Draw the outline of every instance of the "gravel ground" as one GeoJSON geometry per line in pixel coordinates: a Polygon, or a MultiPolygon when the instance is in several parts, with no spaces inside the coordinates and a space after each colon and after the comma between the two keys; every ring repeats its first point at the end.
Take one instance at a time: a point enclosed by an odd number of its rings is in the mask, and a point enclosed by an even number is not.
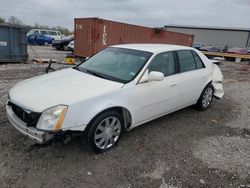
{"type": "Polygon", "coordinates": [[[71,52],[69,51],[59,51],[54,48],[51,46],[39,46],[29,45],[28,48],[29,59],[28,60],[29,62],[33,60],[34,59],[51,59],[56,60],[61,63],[62,62],[63,62],[67,54],[71,54],[71,52]]]}
{"type": "Polygon", "coordinates": [[[71,143],[67,144],[56,142],[49,145],[38,145],[15,130],[7,120],[4,104],[6,100],[6,91],[20,80],[44,73],[45,65],[23,64],[8,64],[0,66],[0,187],[110,187],[151,187],[163,188],[184,187],[250,187],[250,84],[250,65],[223,62],[222,69],[225,79],[225,97],[221,100],[214,100],[210,109],[205,112],[201,112],[191,108],[187,108],[145,124],[123,135],[117,147],[107,153],[95,155],[82,146],[79,137],[75,137],[71,143]]]}

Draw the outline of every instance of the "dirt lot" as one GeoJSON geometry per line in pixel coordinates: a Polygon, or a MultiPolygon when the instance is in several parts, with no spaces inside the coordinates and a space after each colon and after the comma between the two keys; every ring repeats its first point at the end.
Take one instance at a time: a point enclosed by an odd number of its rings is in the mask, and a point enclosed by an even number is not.
{"type": "Polygon", "coordinates": [[[57,50],[51,46],[39,46],[29,45],[28,47],[28,51],[29,57],[28,61],[32,61],[32,60],[37,58],[42,59],[53,59],[58,61],[59,62],[63,62],[64,58],[66,55],[72,53],[69,51],[59,51],[57,50]]]}
{"type": "Polygon", "coordinates": [[[6,100],[7,90],[19,81],[33,76],[43,74],[45,65],[22,64],[16,65],[9,64],[0,66],[0,183],[1,187],[110,187],[155,187],[159,188],[178,187],[250,187],[250,69],[248,65],[224,62],[222,68],[225,79],[225,97],[221,100],[214,100],[212,107],[207,112],[199,112],[192,108],[187,108],[153,121],[124,134],[117,147],[106,153],[97,155],[92,153],[82,146],[78,136],[69,145],[56,142],[46,146],[38,145],[15,130],[7,120],[4,104],[6,100]]]}

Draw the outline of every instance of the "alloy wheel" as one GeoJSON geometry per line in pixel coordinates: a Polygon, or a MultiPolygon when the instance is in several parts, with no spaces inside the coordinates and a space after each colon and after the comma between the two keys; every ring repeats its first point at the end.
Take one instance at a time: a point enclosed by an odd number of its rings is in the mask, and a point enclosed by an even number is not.
{"type": "Polygon", "coordinates": [[[117,117],[111,116],[104,119],[104,120],[99,123],[95,131],[94,138],[94,140],[96,147],[103,150],[103,149],[107,149],[111,147],[118,141],[121,131],[121,124],[120,120],[117,117]]]}
{"type": "Polygon", "coordinates": [[[205,91],[202,98],[202,106],[205,108],[207,108],[210,104],[212,100],[213,94],[213,89],[210,87],[208,87],[205,91]]]}

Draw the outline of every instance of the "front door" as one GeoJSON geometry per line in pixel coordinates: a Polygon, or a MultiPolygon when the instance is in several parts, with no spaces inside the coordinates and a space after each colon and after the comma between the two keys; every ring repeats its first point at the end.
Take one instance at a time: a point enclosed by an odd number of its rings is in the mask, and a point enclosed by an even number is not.
{"type": "Polygon", "coordinates": [[[164,80],[160,81],[153,81],[141,83],[137,84],[133,93],[133,103],[135,106],[135,110],[134,123],[137,124],[150,120],[168,113],[168,112],[172,111],[178,107],[179,85],[179,75],[176,74],[176,65],[174,56],[173,52],[167,52],[158,55],[153,59],[147,70],[145,74],[149,73],[152,71],[156,71],[164,73],[164,80]]]}

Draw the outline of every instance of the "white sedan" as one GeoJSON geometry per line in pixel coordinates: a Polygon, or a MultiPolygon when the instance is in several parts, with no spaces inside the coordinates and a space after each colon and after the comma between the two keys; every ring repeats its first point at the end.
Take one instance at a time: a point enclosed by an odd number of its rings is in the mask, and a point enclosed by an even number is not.
{"type": "Polygon", "coordinates": [[[224,93],[222,83],[223,77],[219,67],[194,48],[174,45],[146,44],[127,44],[108,47],[90,58],[83,63],[75,67],[62,70],[29,79],[21,82],[14,86],[9,92],[6,107],[9,120],[19,131],[40,143],[44,143],[51,139],[56,135],[71,131],[82,132],[82,136],[92,151],[96,152],[103,152],[112,148],[116,145],[123,131],[128,130],[152,120],[191,105],[195,105],[202,110],[206,110],[210,106],[214,96],[221,99],[224,93]]]}

